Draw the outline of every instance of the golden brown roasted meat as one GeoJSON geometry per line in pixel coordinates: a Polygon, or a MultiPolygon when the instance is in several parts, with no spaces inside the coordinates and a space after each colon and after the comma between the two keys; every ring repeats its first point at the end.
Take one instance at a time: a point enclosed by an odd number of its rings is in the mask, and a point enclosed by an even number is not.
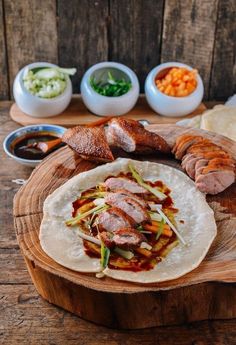
{"type": "Polygon", "coordinates": [[[194,144],[198,143],[203,141],[203,138],[200,136],[187,135],[183,135],[178,138],[177,139],[172,151],[177,159],[181,159],[185,154],[188,148],[194,144]]]}
{"type": "Polygon", "coordinates": [[[121,118],[113,118],[108,125],[108,129],[106,130],[106,134],[108,141],[111,146],[120,147],[127,152],[146,153],[156,151],[158,151],[166,153],[170,152],[170,147],[163,138],[156,134],[145,129],[143,125],[138,122],[134,120],[121,118]]]}
{"type": "Polygon", "coordinates": [[[114,158],[107,142],[104,129],[101,127],[87,127],[77,126],[67,130],[62,137],[62,141],[67,144],[84,159],[99,162],[109,162],[114,160],[114,158]]]}
{"type": "Polygon", "coordinates": [[[208,139],[204,139],[203,137],[199,136],[184,135],[177,138],[176,142],[172,151],[175,155],[177,159],[182,159],[182,166],[190,177],[194,179],[197,187],[201,192],[212,194],[216,194],[222,191],[232,184],[235,180],[235,162],[232,158],[229,153],[225,152],[221,147],[213,143],[208,139]]]}

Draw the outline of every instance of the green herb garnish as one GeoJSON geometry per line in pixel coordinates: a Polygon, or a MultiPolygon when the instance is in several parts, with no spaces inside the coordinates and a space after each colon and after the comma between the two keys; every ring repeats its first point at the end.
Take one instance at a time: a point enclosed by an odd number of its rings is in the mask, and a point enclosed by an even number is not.
{"type": "Polygon", "coordinates": [[[99,205],[91,209],[84,213],[77,215],[77,216],[66,221],[66,225],[68,226],[72,226],[78,224],[79,221],[85,218],[91,214],[95,213],[94,212],[98,213],[99,209],[101,211],[103,211],[110,207],[107,205],[99,205]]]}
{"type": "Polygon", "coordinates": [[[110,255],[110,249],[105,246],[103,242],[101,242],[101,264],[102,268],[106,268],[108,264],[110,255]]]}
{"type": "Polygon", "coordinates": [[[90,80],[90,84],[92,87],[98,94],[109,97],[118,97],[123,95],[127,93],[131,88],[131,82],[126,81],[124,78],[120,79],[115,79],[109,71],[108,73],[108,78],[106,82],[102,81],[97,81],[95,77],[91,77],[90,80]]]}

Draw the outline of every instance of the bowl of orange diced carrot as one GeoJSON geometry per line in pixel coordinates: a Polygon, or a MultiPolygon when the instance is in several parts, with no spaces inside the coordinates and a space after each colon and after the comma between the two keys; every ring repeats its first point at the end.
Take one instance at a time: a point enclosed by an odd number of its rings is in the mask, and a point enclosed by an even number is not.
{"type": "Polygon", "coordinates": [[[198,107],[202,100],[204,92],[203,82],[197,70],[185,64],[176,62],[171,62],[167,63],[164,63],[154,68],[148,75],[145,82],[145,92],[147,100],[152,109],[159,114],[165,116],[175,117],[187,115],[194,111],[198,107]]]}

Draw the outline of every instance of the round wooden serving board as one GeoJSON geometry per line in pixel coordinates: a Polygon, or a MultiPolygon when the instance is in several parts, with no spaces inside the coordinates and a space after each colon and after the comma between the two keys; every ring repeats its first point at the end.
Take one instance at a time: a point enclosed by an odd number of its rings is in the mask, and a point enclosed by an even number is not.
{"type": "MultiPolygon", "coordinates": [[[[83,160],[71,151],[67,146],[55,152],[43,161],[33,172],[27,183],[19,191],[14,198],[14,215],[15,227],[19,244],[25,259],[30,275],[39,294],[47,300],[83,318],[109,327],[133,329],[180,323],[206,319],[236,318],[235,288],[232,283],[236,282],[236,242],[235,238],[236,192],[235,184],[219,195],[207,197],[208,202],[214,210],[218,228],[218,235],[206,257],[197,269],[178,279],[157,284],[142,285],[119,281],[108,278],[98,279],[92,274],[83,274],[68,269],[58,264],[45,254],[40,245],[38,236],[43,213],[43,204],[46,197],[70,178],[79,173],[94,168],[95,164],[83,160]]],[[[179,163],[170,157],[154,156],[132,157],[136,159],[149,160],[163,163],[181,169],[179,163]]],[[[154,131],[157,129],[165,131],[167,127],[153,125],[148,128],[154,131]]],[[[177,134],[184,130],[176,126],[170,126],[177,134]]],[[[231,149],[236,155],[236,144],[231,140],[231,149]]],[[[225,138],[218,136],[218,140],[229,142],[225,138]]]]}

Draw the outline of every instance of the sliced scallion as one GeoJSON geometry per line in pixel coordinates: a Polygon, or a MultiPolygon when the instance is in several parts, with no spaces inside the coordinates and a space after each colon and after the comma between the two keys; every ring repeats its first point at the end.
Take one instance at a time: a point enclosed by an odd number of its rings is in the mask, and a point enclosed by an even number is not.
{"type": "Polygon", "coordinates": [[[101,242],[101,265],[104,270],[107,266],[109,261],[110,253],[110,249],[105,246],[103,242],[101,242]]]}
{"type": "Polygon", "coordinates": [[[66,225],[68,226],[72,226],[77,224],[79,221],[93,213],[98,211],[102,209],[104,210],[108,208],[110,206],[106,205],[99,205],[95,207],[82,214],[77,215],[77,216],[66,221],[66,225]]]}

